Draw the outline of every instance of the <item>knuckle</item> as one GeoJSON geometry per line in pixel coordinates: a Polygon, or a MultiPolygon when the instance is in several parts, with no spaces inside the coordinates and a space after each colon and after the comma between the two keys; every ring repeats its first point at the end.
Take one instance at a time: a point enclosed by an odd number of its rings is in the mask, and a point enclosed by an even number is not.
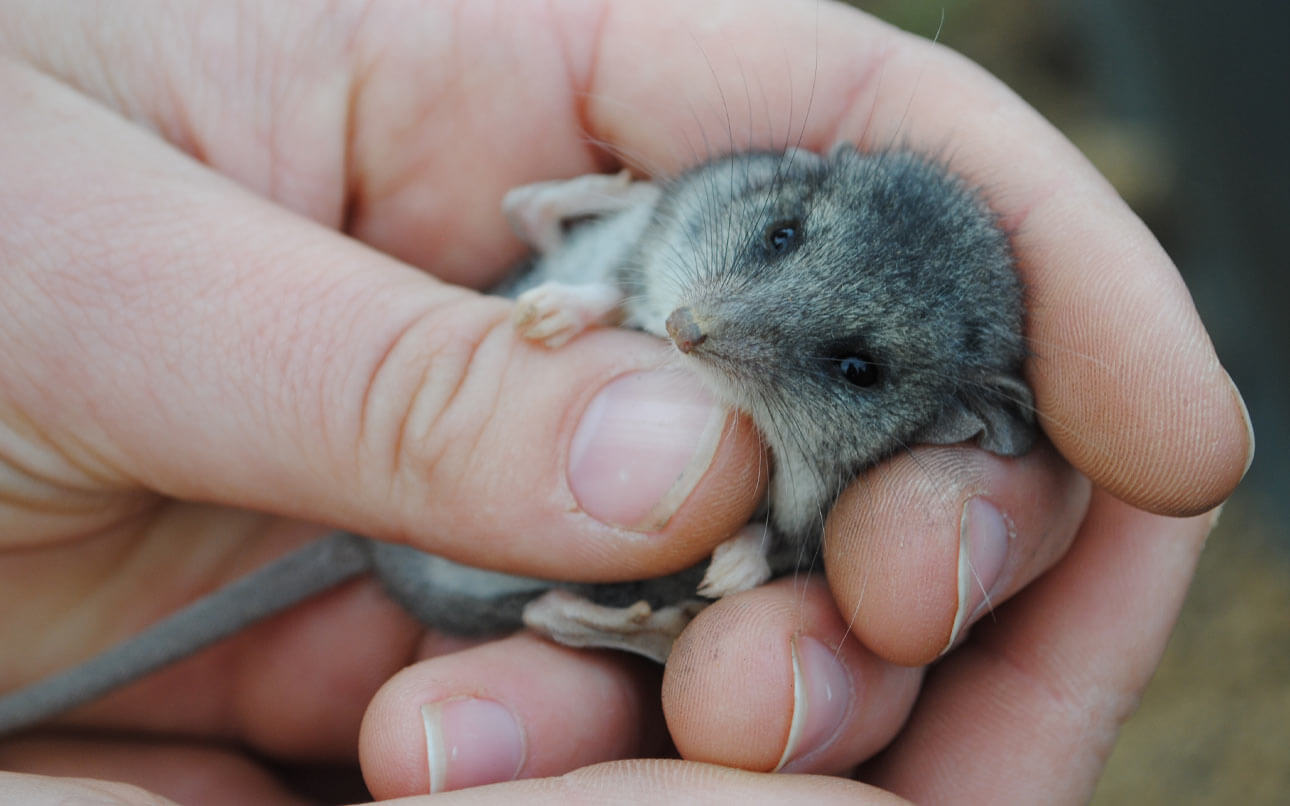
{"type": "Polygon", "coordinates": [[[500,376],[512,341],[508,306],[502,301],[484,297],[464,296],[416,313],[391,335],[367,374],[360,417],[360,472],[386,475],[391,495],[398,501],[427,502],[426,484],[436,487],[457,483],[489,423],[500,386],[500,376]]]}

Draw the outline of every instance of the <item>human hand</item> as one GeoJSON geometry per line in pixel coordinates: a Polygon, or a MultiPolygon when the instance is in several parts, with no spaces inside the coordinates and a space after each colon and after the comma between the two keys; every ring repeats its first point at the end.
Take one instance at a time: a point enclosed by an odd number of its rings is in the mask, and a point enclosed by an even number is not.
{"type": "MultiPolygon", "coordinates": [[[[1228,494],[1247,467],[1253,444],[1243,404],[1215,357],[1176,271],[1150,234],[1071,146],[1006,89],[958,56],[844,10],[763,7],[722,28],[721,42],[740,42],[738,51],[707,39],[700,66],[677,56],[623,88],[611,131],[627,133],[626,152],[646,151],[643,134],[671,126],[693,135],[692,122],[653,106],[633,116],[656,91],[706,67],[719,85],[766,84],[767,108],[787,105],[763,71],[750,80],[746,52],[810,47],[821,59],[801,140],[809,149],[851,139],[872,150],[896,142],[917,151],[947,154],[951,167],[982,187],[1012,233],[1028,294],[1029,380],[1036,393],[1039,419],[1053,445],[1011,462],[962,447],[914,450],[865,474],[840,500],[828,525],[824,561],[831,590],[786,581],[714,604],[685,632],[667,666],[663,696],[670,732],[684,757],[764,770],[783,763],[818,773],[847,770],[896,737],[880,757],[860,768],[860,778],[919,801],[996,802],[1088,798],[1116,733],[1156,666],[1213,518],[1205,514],[1228,494]],[[952,645],[959,648],[933,669],[907,712],[913,675],[889,664],[927,664],[952,645]]],[[[624,45],[602,67],[600,83],[640,62],[644,54],[624,45]]],[[[636,42],[655,41],[648,19],[616,17],[636,42]]]]}
{"type": "MultiPolygon", "coordinates": [[[[950,166],[982,186],[1014,236],[1029,299],[1030,380],[1050,443],[1019,460],[1002,460],[965,447],[917,449],[869,472],[839,502],[829,523],[824,560],[831,589],[790,579],[715,603],[686,630],[667,665],[663,695],[669,730],[683,757],[759,770],[845,771],[890,748],[859,771],[862,779],[920,801],[1086,800],[1119,727],[1155,668],[1212,520],[1206,513],[1229,493],[1248,464],[1252,443],[1239,396],[1219,365],[1175,270],[1150,234],[1071,146],[1007,90],[959,57],[843,9],[742,5],[700,28],[693,57],[666,46],[687,12],[671,7],[616,11],[605,24],[587,126],[617,149],[667,171],[686,160],[673,143],[704,143],[704,104],[674,102],[675,89],[710,85],[735,100],[746,86],[756,111],[804,108],[793,87],[810,86],[810,113],[801,125],[801,144],[819,151],[842,139],[872,150],[896,142],[927,153],[951,153],[950,166]],[[749,52],[818,55],[820,68],[806,76],[750,67],[749,52]],[[959,646],[925,681],[917,669],[959,646]],[[668,52],[661,65],[647,54],[668,52]]],[[[369,781],[417,780],[415,724],[400,723],[422,672],[412,669],[375,702],[369,721],[392,731],[388,744],[409,748],[401,765],[368,765],[369,781]]],[[[717,108],[716,121],[737,131],[745,112],[736,100],[717,108]]]]}
{"type": "MultiPolygon", "coordinates": [[[[761,495],[764,458],[753,430],[715,405],[698,386],[660,378],[661,345],[639,334],[604,331],[556,353],[528,346],[511,336],[508,304],[432,279],[409,263],[461,284],[492,285],[522,252],[499,215],[503,190],[547,169],[557,149],[572,171],[595,167],[568,124],[519,144],[500,137],[532,111],[497,63],[498,95],[483,101],[456,79],[465,69],[446,45],[411,73],[444,9],[425,7],[414,37],[397,14],[366,19],[334,11],[243,10],[197,4],[161,7],[125,32],[109,9],[31,4],[0,12],[0,139],[0,253],[0,434],[0,591],[3,692],[65,667],[136,632],[141,626],[323,532],[312,520],[406,542],[470,563],[524,573],[606,580],[649,576],[691,565],[746,521],[761,495]],[[447,107],[460,112],[434,125],[424,118],[447,107]],[[498,160],[504,146],[533,152],[498,160]]],[[[462,645],[423,630],[369,584],[347,587],[63,719],[58,726],[236,742],[272,758],[354,759],[361,716],[376,689],[406,663],[462,645]]],[[[581,740],[528,757],[528,775],[662,750],[656,671],[621,659],[552,651],[540,641],[503,643],[515,710],[540,707],[582,680],[580,711],[551,726],[526,721],[530,743],[556,731],[581,740]]],[[[7,743],[8,764],[34,769],[63,750],[7,743]]],[[[77,768],[90,772],[95,758],[137,746],[119,739],[93,751],[74,745],[77,768]]]]}
{"type": "MultiPolygon", "coordinates": [[[[477,5],[451,20],[375,8],[364,20],[281,21],[280,12],[177,11],[129,34],[141,42],[187,42],[170,54],[125,47],[121,62],[89,65],[65,18],[43,6],[26,14],[23,57],[149,126],[278,205],[240,191],[90,102],[17,64],[6,67],[6,162],[6,273],[24,302],[10,311],[5,338],[37,349],[6,360],[6,418],[37,425],[19,445],[27,468],[7,530],[44,548],[5,561],[6,591],[37,624],[89,589],[96,613],[42,642],[16,635],[27,659],[0,688],[66,663],[73,647],[96,648],[314,533],[297,523],[248,515],[241,507],[338,523],[518,573],[573,568],[598,579],[662,572],[696,559],[743,520],[757,499],[755,441],[726,429],[710,470],[658,538],[631,541],[589,516],[562,461],[585,402],[616,374],[657,364],[657,348],[638,335],[597,331],[552,354],[517,346],[505,327],[505,307],[438,284],[326,231],[330,225],[448,280],[486,286],[513,256],[495,202],[514,183],[607,167],[582,131],[658,168],[677,168],[698,125],[674,91],[745,88],[736,59],[770,51],[820,54],[803,144],[817,149],[850,137],[871,148],[896,136],[936,151],[953,131],[955,169],[996,189],[990,199],[1013,225],[1031,297],[1032,381],[1056,447],[1103,487],[1157,512],[1200,512],[1222,499],[1241,473],[1247,447],[1235,397],[1165,256],[1092,171],[1021,103],[960,60],[835,9],[709,10],[729,48],[676,54],[677,31],[706,31],[692,7],[581,8],[496,19],[477,5]],[[228,43],[256,32],[269,75],[220,71],[228,43]],[[1107,311],[1130,310],[1149,299],[1158,313],[1130,335],[1107,311]],[[209,500],[232,509],[177,504],[173,499],[209,500]]],[[[933,675],[908,728],[871,775],[907,795],[953,785],[1041,786],[1076,747],[1091,762],[1062,770],[1087,786],[1126,693],[1145,682],[1186,582],[1202,525],[1151,518],[1094,493],[1050,450],[1008,464],[967,449],[942,449],[915,468],[885,465],[841,502],[830,524],[826,562],[835,594],[786,582],[717,604],[688,631],[669,665],[663,695],[673,736],[683,755],[768,770],[785,752],[792,705],[791,639],[800,633],[842,646],[855,699],[831,744],[798,766],[830,773],[854,765],[896,733],[918,690],[919,674],[890,662],[926,663],[948,643],[959,602],[959,527],[964,499],[982,492],[1016,524],[990,602],[1000,604],[1059,558],[1078,529],[1084,534],[1061,566],[1000,614],[994,644],[980,630],[933,675]],[[1054,641],[1088,641],[1103,622],[1071,605],[1105,599],[1112,580],[1140,598],[1119,600],[1132,657],[1103,648],[1057,668],[1054,641]],[[997,702],[972,694],[1006,682],[991,659],[999,646],[1041,665],[1001,730],[997,702]],[[1058,709],[1061,742],[1034,740],[1047,688],[1072,672],[1099,710],[1058,709]],[[1001,741],[1031,763],[1012,781],[993,775],[1001,741]],[[865,501],[901,501],[901,509],[882,512],[865,501]]],[[[441,651],[374,593],[356,585],[83,712],[75,723],[238,739],[271,756],[344,757],[370,693],[404,660],[441,651]],[[334,656],[334,635],[354,651],[334,656]]],[[[594,653],[569,653],[521,636],[414,665],[389,683],[366,716],[364,769],[378,797],[426,790],[422,705],[472,693],[505,703],[524,731],[523,776],[556,774],[597,760],[653,752],[658,732],[639,664],[594,653]]],[[[757,74],[773,120],[786,121],[810,74],[757,74]]],[[[693,430],[675,435],[683,465],[709,418],[697,415],[693,430]]],[[[639,524],[640,508],[596,515],[639,524]]]]}

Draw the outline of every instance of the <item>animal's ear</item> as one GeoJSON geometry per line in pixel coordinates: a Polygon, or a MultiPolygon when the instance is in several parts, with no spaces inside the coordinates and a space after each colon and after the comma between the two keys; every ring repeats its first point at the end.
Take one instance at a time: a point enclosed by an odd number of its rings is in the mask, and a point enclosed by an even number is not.
{"type": "Polygon", "coordinates": [[[914,436],[914,441],[929,444],[950,444],[972,440],[985,450],[1004,456],[1017,456],[1028,452],[1035,439],[1033,396],[1027,385],[1019,378],[1008,374],[988,378],[983,387],[956,396],[933,423],[914,436]]]}

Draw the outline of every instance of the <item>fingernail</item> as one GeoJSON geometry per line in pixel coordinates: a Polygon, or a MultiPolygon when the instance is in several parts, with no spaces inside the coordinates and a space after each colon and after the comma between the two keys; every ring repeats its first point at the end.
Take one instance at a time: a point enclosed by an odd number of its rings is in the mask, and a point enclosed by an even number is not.
{"type": "Polygon", "coordinates": [[[571,489],[581,508],[599,521],[637,531],[656,531],[663,528],[696,485],[712,461],[728,415],[690,372],[659,370],[625,375],[607,384],[588,405],[572,439],[568,474],[571,489]]]}
{"type": "Polygon", "coordinates": [[[431,794],[515,779],[524,763],[525,746],[517,721],[507,708],[494,701],[464,697],[424,705],[420,708],[425,731],[431,794]]]}
{"type": "Polygon", "coordinates": [[[1234,397],[1240,410],[1247,432],[1247,456],[1242,474],[1242,478],[1247,473],[1252,463],[1255,453],[1255,436],[1252,423],[1247,406],[1239,390],[1229,373],[1228,380],[1234,397]]]}
{"type": "Polygon", "coordinates": [[[851,678],[832,650],[816,639],[802,635],[793,642],[792,653],[794,680],[794,707],[788,740],[775,772],[795,772],[810,761],[810,756],[831,744],[843,722],[854,696],[851,678]]]}
{"type": "Polygon", "coordinates": [[[964,627],[972,623],[981,610],[990,604],[989,598],[1007,558],[1008,545],[1015,531],[1010,521],[991,503],[980,497],[971,497],[965,504],[961,515],[957,575],[958,602],[951,634],[942,654],[955,646],[964,627]]]}

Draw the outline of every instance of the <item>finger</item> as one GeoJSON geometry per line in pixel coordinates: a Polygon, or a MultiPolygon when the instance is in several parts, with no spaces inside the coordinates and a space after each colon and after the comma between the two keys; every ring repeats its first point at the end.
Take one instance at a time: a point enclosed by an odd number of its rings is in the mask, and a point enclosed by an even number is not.
{"type": "Polygon", "coordinates": [[[572,650],[523,634],[410,666],[391,679],[376,695],[363,721],[360,750],[365,779],[377,799],[446,791],[522,778],[556,775],[596,762],[661,753],[666,747],[665,732],[657,705],[657,670],[639,659],[615,653],[572,650]]]}
{"type": "Polygon", "coordinates": [[[129,490],[139,485],[179,498],[219,502],[317,520],[423,545],[460,561],[533,575],[631,579],[687,566],[745,521],[760,495],[760,448],[752,429],[717,405],[694,377],[660,368],[663,353],[654,339],[610,330],[591,334],[558,351],[525,346],[510,331],[507,303],[451,288],[247,194],[160,145],[149,136],[43,76],[10,63],[0,78],[0,104],[10,111],[0,138],[0,175],[11,190],[0,203],[0,216],[19,223],[0,232],[6,264],[0,301],[0,377],[24,379],[7,387],[0,403],[23,468],[34,468],[5,515],[27,519],[6,533],[30,540],[66,535],[69,520],[85,532],[121,519],[122,512],[51,506],[73,492],[129,490]]]}
{"type": "Polygon", "coordinates": [[[1129,717],[1155,669],[1180,608],[1211,520],[1208,516],[1182,521],[1146,514],[1097,491],[1087,519],[1069,555],[1055,569],[977,628],[967,643],[935,668],[905,731],[864,777],[919,802],[1017,802],[1050,801],[1057,792],[1062,802],[1087,802],[1122,723],[1129,717]]]}
{"type": "Polygon", "coordinates": [[[0,775],[0,801],[19,804],[83,802],[73,794],[81,792],[85,802],[158,805],[158,795],[181,804],[214,803],[254,803],[269,806],[292,806],[309,802],[291,791],[261,765],[232,750],[193,743],[120,739],[58,738],[36,737],[0,743],[0,769],[28,774],[27,785],[46,787],[45,793],[60,792],[61,799],[39,800],[35,789],[18,796],[17,776],[0,775]],[[52,776],[39,782],[35,776],[52,776]],[[101,799],[110,794],[114,800],[101,799]]]}
{"type": "Polygon", "coordinates": [[[411,806],[424,803],[509,805],[518,802],[537,805],[598,804],[608,801],[641,804],[699,803],[706,804],[770,804],[793,803],[830,804],[900,804],[906,801],[868,786],[840,778],[800,775],[787,776],[748,772],[719,766],[672,760],[651,759],[607,763],[581,769],[556,779],[536,779],[483,788],[470,789],[436,796],[433,800],[411,799],[399,802],[411,806]]]}
{"type": "Polygon", "coordinates": [[[684,758],[733,766],[751,770],[838,773],[848,769],[885,745],[902,725],[917,693],[922,670],[891,665],[864,649],[849,633],[822,580],[787,579],[719,601],[704,610],[678,639],[664,671],[663,706],[673,740],[684,758]]]}
{"type": "Polygon", "coordinates": [[[1043,443],[1022,458],[1004,459],[967,446],[915,449],[865,473],[839,498],[826,527],[824,565],[839,608],[864,646],[891,662],[924,666],[956,644],[971,626],[1039,576],[1062,557],[1083,520],[1089,497],[1090,483],[1043,443]]]}

